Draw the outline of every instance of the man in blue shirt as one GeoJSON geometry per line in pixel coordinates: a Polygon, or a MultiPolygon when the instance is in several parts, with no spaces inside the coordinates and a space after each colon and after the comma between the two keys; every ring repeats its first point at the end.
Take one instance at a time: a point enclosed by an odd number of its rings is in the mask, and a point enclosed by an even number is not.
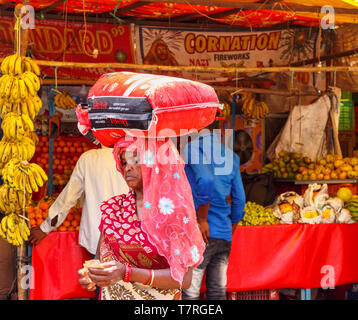
{"type": "Polygon", "coordinates": [[[192,282],[190,288],[183,291],[183,300],[198,300],[203,277],[206,270],[206,295],[209,300],[226,300],[227,268],[231,247],[232,235],[238,222],[244,217],[245,193],[241,178],[239,157],[230,149],[220,142],[217,134],[212,130],[217,128],[217,122],[208,127],[207,133],[202,133],[195,139],[185,146],[185,171],[192,190],[193,198],[197,214],[198,224],[207,245],[204,255],[204,260],[198,267],[193,270],[192,282]],[[231,196],[231,206],[226,199],[231,196]]]}

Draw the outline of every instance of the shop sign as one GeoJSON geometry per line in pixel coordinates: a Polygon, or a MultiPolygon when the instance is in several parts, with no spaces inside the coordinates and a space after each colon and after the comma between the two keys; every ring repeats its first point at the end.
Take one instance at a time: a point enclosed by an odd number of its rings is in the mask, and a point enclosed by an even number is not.
{"type": "MultiPolygon", "coordinates": [[[[29,29],[29,44],[28,48],[33,52],[35,59],[41,60],[97,63],[108,63],[108,67],[104,68],[88,68],[84,69],[59,67],[57,70],[57,77],[64,79],[97,79],[104,73],[117,71],[111,67],[111,63],[133,63],[130,30],[129,26],[116,24],[101,24],[77,22],[61,20],[49,20],[35,19],[34,29],[29,29]],[[97,49],[99,54],[95,58],[97,49]]],[[[13,47],[14,39],[14,22],[13,18],[7,17],[2,17],[0,23],[0,39],[1,43],[8,47],[13,47]]],[[[55,67],[41,67],[43,73],[48,77],[53,77],[55,72],[55,67]]],[[[8,49],[4,54],[0,48],[0,58],[9,54],[8,49]]]]}
{"type": "MultiPolygon", "coordinates": [[[[135,58],[136,64],[143,64],[175,66],[222,67],[234,67],[238,68],[249,67],[260,67],[283,66],[296,61],[312,58],[314,49],[315,33],[307,29],[293,29],[239,32],[207,31],[198,30],[136,26],[134,32],[136,47],[135,58]]],[[[177,71],[162,71],[163,74],[182,76],[203,81],[220,80],[237,77],[242,78],[253,75],[246,73],[233,73],[221,72],[219,76],[202,70],[189,72],[177,71]]],[[[308,82],[307,76],[300,75],[300,80],[308,82]]]]}

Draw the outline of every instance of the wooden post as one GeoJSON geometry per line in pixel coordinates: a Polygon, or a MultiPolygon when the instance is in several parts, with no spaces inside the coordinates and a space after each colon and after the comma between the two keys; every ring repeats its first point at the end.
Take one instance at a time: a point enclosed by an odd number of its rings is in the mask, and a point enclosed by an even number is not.
{"type": "MultiPolygon", "coordinates": [[[[18,300],[27,300],[28,298],[27,292],[27,288],[23,286],[23,281],[24,276],[23,269],[27,260],[27,247],[24,242],[23,244],[17,247],[17,290],[18,300]]],[[[28,33],[29,29],[25,29],[21,28],[21,24],[19,25],[20,31],[20,49],[19,54],[25,57],[28,43],[28,33]]],[[[18,18],[22,18],[23,14],[21,14],[21,10],[24,4],[16,4],[14,12],[14,20],[15,24],[18,18]]],[[[18,41],[18,35],[15,31],[15,40],[14,44],[16,45],[18,41]]],[[[15,50],[16,52],[16,47],[15,50]]]]}

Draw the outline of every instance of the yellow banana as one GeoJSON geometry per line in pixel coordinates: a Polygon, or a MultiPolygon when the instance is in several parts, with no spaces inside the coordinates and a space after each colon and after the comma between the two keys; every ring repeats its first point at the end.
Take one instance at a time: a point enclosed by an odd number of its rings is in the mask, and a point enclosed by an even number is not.
{"type": "Polygon", "coordinates": [[[1,221],[1,227],[4,233],[5,232],[6,234],[7,230],[7,222],[8,216],[6,215],[1,221]]]}
{"type": "Polygon", "coordinates": [[[26,71],[21,77],[24,81],[28,90],[29,95],[34,96],[38,95],[37,94],[35,90],[33,82],[27,77],[25,75],[26,71]]]}
{"type": "Polygon", "coordinates": [[[37,75],[36,75],[32,72],[26,71],[23,75],[32,81],[32,82],[34,86],[34,88],[37,92],[40,88],[40,81],[37,75]]]}
{"type": "Polygon", "coordinates": [[[20,56],[18,56],[15,62],[14,70],[14,74],[17,75],[21,74],[23,72],[22,67],[22,57],[20,56]]]}
{"type": "Polygon", "coordinates": [[[36,108],[31,98],[30,98],[26,100],[27,107],[27,111],[29,111],[25,114],[28,114],[31,119],[33,120],[35,119],[38,112],[36,112],[36,108]]]}
{"type": "Polygon", "coordinates": [[[3,74],[5,75],[1,76],[0,81],[0,95],[2,95],[4,91],[6,84],[10,77],[11,76],[7,74],[3,74]]]}
{"type": "Polygon", "coordinates": [[[34,176],[31,170],[29,170],[27,171],[28,175],[28,179],[30,183],[31,187],[34,192],[38,192],[39,189],[34,176]]]}
{"type": "Polygon", "coordinates": [[[24,81],[23,78],[19,77],[18,81],[19,85],[20,99],[23,101],[27,99],[28,95],[28,90],[24,81]]]}
{"type": "Polygon", "coordinates": [[[48,178],[44,170],[38,165],[34,163],[30,163],[30,167],[34,170],[35,170],[40,174],[42,179],[43,179],[44,182],[48,180],[48,178]]]}
{"type": "Polygon", "coordinates": [[[15,64],[18,57],[18,55],[17,54],[13,54],[9,59],[9,74],[15,74],[15,64]]]}
{"type": "Polygon", "coordinates": [[[38,114],[42,107],[42,100],[36,95],[33,99],[33,101],[32,99],[34,106],[35,104],[35,110],[36,114],[38,114]]]}
{"type": "Polygon", "coordinates": [[[7,80],[5,84],[4,91],[3,89],[1,97],[7,100],[10,98],[12,83],[13,85],[14,77],[12,76],[10,76],[7,80]]]}
{"type": "Polygon", "coordinates": [[[22,114],[21,117],[24,122],[28,127],[30,131],[34,131],[34,124],[32,120],[31,119],[28,114],[22,114]]]}
{"type": "Polygon", "coordinates": [[[41,188],[44,184],[44,181],[41,175],[36,169],[32,169],[32,172],[36,181],[37,185],[41,188]]]}
{"type": "Polygon", "coordinates": [[[41,72],[39,67],[38,64],[29,57],[26,57],[25,60],[30,63],[32,72],[36,75],[39,76],[40,76],[41,72]]]}
{"type": "Polygon", "coordinates": [[[27,57],[23,59],[24,66],[24,70],[26,71],[30,71],[31,73],[32,69],[31,64],[28,60],[27,57]]]}
{"type": "Polygon", "coordinates": [[[12,56],[8,55],[10,56],[5,57],[1,64],[1,73],[4,74],[8,74],[9,72],[9,65],[10,57],[12,56]]]}

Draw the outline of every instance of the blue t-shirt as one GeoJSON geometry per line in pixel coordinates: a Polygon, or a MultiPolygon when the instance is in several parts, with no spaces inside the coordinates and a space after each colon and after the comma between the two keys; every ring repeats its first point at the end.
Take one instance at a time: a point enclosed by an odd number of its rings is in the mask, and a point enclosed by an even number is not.
{"type": "Polygon", "coordinates": [[[232,225],[238,222],[243,218],[245,202],[245,193],[241,178],[240,167],[240,159],[234,152],[219,141],[216,134],[208,133],[200,136],[185,146],[185,171],[192,190],[196,211],[199,205],[210,203],[208,215],[209,233],[211,238],[222,239],[232,242],[232,225]],[[231,207],[226,198],[231,195],[232,205],[231,207]]]}

